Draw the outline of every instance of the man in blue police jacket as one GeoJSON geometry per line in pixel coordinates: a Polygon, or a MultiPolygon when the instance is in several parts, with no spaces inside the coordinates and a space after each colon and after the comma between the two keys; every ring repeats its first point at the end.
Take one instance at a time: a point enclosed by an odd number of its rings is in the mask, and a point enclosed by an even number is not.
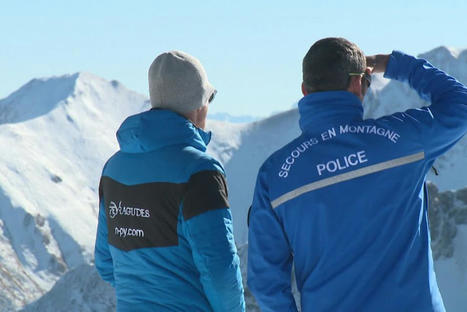
{"type": "Polygon", "coordinates": [[[299,103],[301,135],[269,157],[259,171],[250,217],[249,240],[248,284],[263,311],[298,311],[291,290],[291,272],[293,263],[303,311],[445,311],[437,285],[430,246],[425,178],[435,159],[454,145],[467,132],[467,88],[426,61],[396,51],[391,54],[366,57],[356,45],[342,38],[326,38],[317,42],[310,48],[303,61],[303,97],[299,103]],[[368,89],[372,72],[384,72],[385,77],[406,82],[424,98],[432,102],[430,106],[374,119],[363,120],[362,101],[368,89]]]}
{"type": "Polygon", "coordinates": [[[208,107],[216,92],[207,79],[206,73],[198,60],[184,52],[172,51],[158,56],[149,68],[149,84],[152,109],[127,118],[116,133],[121,149],[109,159],[104,167],[99,187],[100,203],[99,217],[95,251],[95,264],[102,278],[115,286],[117,301],[117,311],[245,311],[245,306],[239,260],[233,237],[232,219],[227,198],[227,188],[222,165],[205,152],[211,134],[203,131],[205,124],[208,107]]]}

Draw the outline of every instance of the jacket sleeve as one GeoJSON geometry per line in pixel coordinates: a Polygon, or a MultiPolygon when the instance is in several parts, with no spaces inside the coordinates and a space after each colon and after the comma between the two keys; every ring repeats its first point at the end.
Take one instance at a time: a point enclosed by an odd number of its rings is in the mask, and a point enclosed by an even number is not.
{"type": "Polygon", "coordinates": [[[96,237],[95,250],[95,264],[96,268],[103,280],[108,281],[113,287],[114,285],[113,264],[112,257],[110,253],[108,241],[108,232],[106,218],[105,208],[102,189],[99,185],[99,206],[98,225],[96,237]]]}
{"type": "Polygon", "coordinates": [[[409,84],[422,98],[431,102],[431,105],[420,109],[412,109],[402,113],[396,113],[393,116],[418,133],[425,148],[426,157],[430,159],[434,159],[445,152],[464,136],[467,131],[467,88],[455,79],[436,68],[426,61],[422,59],[418,59],[400,52],[394,51],[390,57],[384,77],[410,83],[409,84]]]}
{"type": "Polygon", "coordinates": [[[232,312],[245,311],[245,306],[241,273],[240,268],[240,262],[234,240],[232,220],[230,209],[228,208],[226,184],[222,174],[215,171],[203,171],[192,176],[188,184],[183,206],[184,226],[187,239],[192,249],[194,262],[200,274],[200,279],[207,297],[214,311],[227,311],[232,312]]]}
{"type": "Polygon", "coordinates": [[[293,257],[290,247],[280,220],[271,206],[268,194],[267,177],[267,171],[262,168],[259,172],[250,213],[249,238],[248,249],[248,285],[257,300],[262,311],[266,312],[273,311],[297,311],[296,304],[291,289],[291,276],[293,257]]]}

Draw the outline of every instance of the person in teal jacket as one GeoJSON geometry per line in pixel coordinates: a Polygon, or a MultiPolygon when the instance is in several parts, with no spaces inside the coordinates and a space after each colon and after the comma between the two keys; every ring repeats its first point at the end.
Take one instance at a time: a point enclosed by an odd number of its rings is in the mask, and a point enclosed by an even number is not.
{"type": "Polygon", "coordinates": [[[197,59],[181,51],[171,51],[157,56],[149,70],[149,84],[152,109],[127,118],[116,133],[121,148],[105,164],[99,186],[100,206],[95,251],[95,265],[102,278],[116,288],[117,311],[245,311],[245,307],[239,259],[234,241],[232,219],[229,207],[224,169],[218,161],[206,154],[206,147],[210,139],[210,133],[204,131],[207,111],[216,91],[209,83],[204,69],[197,59]]]}
{"type": "Polygon", "coordinates": [[[425,183],[426,176],[436,158],[445,152],[467,133],[467,88],[426,61],[395,51],[389,55],[365,56],[356,45],[342,38],[326,38],[314,43],[303,60],[303,97],[298,104],[302,134],[297,138],[270,156],[259,170],[250,216],[248,258],[248,285],[257,300],[262,311],[298,311],[291,289],[291,274],[293,265],[301,300],[300,304],[302,312],[329,311],[361,312],[370,311],[445,311],[434,273],[427,213],[428,207],[425,183]],[[384,77],[405,82],[423,98],[431,102],[429,106],[397,113],[377,119],[363,119],[362,101],[371,83],[371,73],[384,72],[384,77]]]}

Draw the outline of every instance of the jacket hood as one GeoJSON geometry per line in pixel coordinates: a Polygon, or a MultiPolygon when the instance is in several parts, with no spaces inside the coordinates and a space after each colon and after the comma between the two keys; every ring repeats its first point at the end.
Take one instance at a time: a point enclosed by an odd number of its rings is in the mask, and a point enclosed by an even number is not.
{"type": "Polygon", "coordinates": [[[352,93],[345,91],[328,91],[324,92],[320,92],[312,93],[304,97],[299,101],[298,105],[300,116],[299,124],[302,131],[307,132],[322,126],[326,127],[344,121],[363,120],[363,108],[360,99],[352,93]]]}
{"type": "Polygon", "coordinates": [[[117,138],[122,152],[131,153],[139,153],[152,151],[167,146],[180,144],[184,144],[192,146],[204,152],[211,138],[211,132],[206,132],[198,128],[190,121],[184,117],[170,110],[157,109],[153,109],[148,111],[128,117],[122,124],[117,132],[117,138]]]}

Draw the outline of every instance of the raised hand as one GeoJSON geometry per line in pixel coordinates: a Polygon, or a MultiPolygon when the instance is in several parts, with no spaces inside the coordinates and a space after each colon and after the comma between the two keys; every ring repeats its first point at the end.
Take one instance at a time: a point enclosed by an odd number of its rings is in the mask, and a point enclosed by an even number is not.
{"type": "Polygon", "coordinates": [[[390,54],[376,54],[378,55],[366,56],[366,61],[367,65],[371,70],[371,74],[385,72],[386,68],[389,58],[390,54]]]}

